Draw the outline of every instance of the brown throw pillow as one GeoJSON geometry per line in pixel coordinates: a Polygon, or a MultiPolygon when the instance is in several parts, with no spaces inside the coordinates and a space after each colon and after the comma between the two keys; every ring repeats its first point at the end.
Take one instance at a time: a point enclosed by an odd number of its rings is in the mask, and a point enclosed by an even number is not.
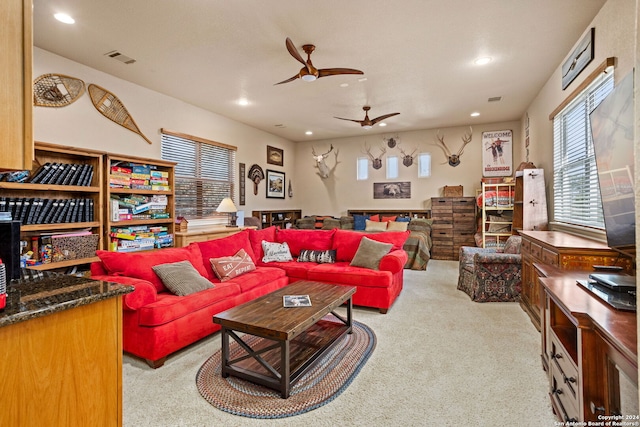
{"type": "Polygon", "coordinates": [[[381,261],[382,257],[389,253],[393,246],[391,243],[384,243],[373,240],[366,237],[363,237],[360,242],[358,249],[353,259],[350,264],[352,266],[362,267],[371,269],[378,270],[380,261],[381,261]]]}
{"type": "Polygon", "coordinates": [[[215,287],[211,282],[201,275],[189,261],[185,261],[156,265],[151,268],[161,280],[165,287],[175,295],[184,296],[207,289],[215,287]]]}
{"type": "Polygon", "coordinates": [[[250,256],[246,253],[244,249],[240,249],[234,256],[215,258],[209,259],[213,270],[217,277],[223,282],[227,281],[238,276],[256,269],[255,265],[250,256]]]}

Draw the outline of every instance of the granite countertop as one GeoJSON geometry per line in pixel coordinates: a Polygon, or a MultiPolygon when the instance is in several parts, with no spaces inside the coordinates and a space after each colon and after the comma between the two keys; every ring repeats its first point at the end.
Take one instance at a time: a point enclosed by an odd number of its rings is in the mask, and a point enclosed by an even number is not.
{"type": "Polygon", "coordinates": [[[132,292],[135,287],[110,282],[94,280],[90,278],[73,276],[49,272],[40,272],[33,276],[11,281],[7,286],[7,294],[6,307],[0,311],[0,327],[5,326],[103,300],[132,292]]]}

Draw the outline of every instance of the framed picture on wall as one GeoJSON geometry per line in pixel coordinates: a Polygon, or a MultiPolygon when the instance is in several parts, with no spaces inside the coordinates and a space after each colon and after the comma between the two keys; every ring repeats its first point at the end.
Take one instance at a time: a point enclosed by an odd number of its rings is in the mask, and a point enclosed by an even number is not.
{"type": "Polygon", "coordinates": [[[411,182],[385,182],[383,183],[374,183],[373,186],[374,191],[373,198],[376,199],[407,199],[411,198],[411,182]]]}
{"type": "Polygon", "coordinates": [[[283,156],[284,156],[283,150],[281,149],[270,146],[267,146],[267,162],[268,164],[272,164],[278,166],[283,166],[284,160],[283,156]]]}
{"type": "Polygon", "coordinates": [[[483,163],[483,177],[498,177],[511,176],[513,173],[513,162],[512,158],[513,142],[513,134],[512,130],[502,130],[500,131],[491,131],[482,133],[482,141],[483,153],[482,157],[483,163]]]}
{"type": "Polygon", "coordinates": [[[266,170],[266,184],[267,188],[266,195],[267,198],[285,198],[285,173],[271,170],[266,170]]]}

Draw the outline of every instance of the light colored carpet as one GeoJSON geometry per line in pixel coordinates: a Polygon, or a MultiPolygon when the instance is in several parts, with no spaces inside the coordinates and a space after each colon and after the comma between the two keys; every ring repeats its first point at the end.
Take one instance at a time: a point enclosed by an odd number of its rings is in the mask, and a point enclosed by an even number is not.
{"type": "Polygon", "coordinates": [[[548,380],[540,359],[540,335],[517,303],[473,303],[464,292],[456,290],[458,262],[431,260],[426,271],[405,270],[405,285],[401,295],[386,315],[370,309],[355,308],[354,317],[375,330],[378,342],[372,356],[350,386],[335,400],[320,408],[299,416],[268,421],[235,416],[214,408],[199,395],[195,382],[196,373],[207,358],[221,346],[219,332],[171,356],[164,366],[156,370],[149,368],[144,361],[125,355],[123,370],[124,426],[255,426],[260,425],[303,426],[501,426],[544,427],[556,425],[548,395],[548,380]]]}

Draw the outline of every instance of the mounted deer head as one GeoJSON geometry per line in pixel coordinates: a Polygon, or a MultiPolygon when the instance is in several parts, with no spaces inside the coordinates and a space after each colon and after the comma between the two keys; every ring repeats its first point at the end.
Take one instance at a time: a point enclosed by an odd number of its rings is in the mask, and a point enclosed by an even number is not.
{"type": "Polygon", "coordinates": [[[371,148],[366,145],[366,143],[365,142],[365,147],[366,153],[372,161],[372,165],[373,169],[377,170],[381,168],[382,166],[382,157],[386,152],[386,148],[382,147],[381,149],[380,147],[380,154],[377,158],[373,156],[371,152],[371,148]]]}
{"type": "Polygon", "coordinates": [[[417,148],[415,148],[411,154],[406,154],[406,153],[400,146],[399,149],[402,154],[403,159],[402,162],[404,166],[409,167],[413,165],[413,160],[414,162],[415,156],[414,155],[417,150],[417,148]]]}
{"type": "MultiPolygon", "coordinates": [[[[469,132],[464,134],[462,138],[463,144],[456,154],[452,154],[446,145],[444,141],[444,135],[442,136],[439,135],[439,129],[437,132],[436,137],[440,144],[433,144],[441,148],[447,157],[448,159],[448,164],[453,167],[459,166],[460,162],[460,157],[463,153],[465,146],[471,142],[472,138],[472,129],[470,126],[469,132]]],[[[443,164],[447,162],[441,163],[443,164]]]]}
{"type": "MultiPolygon", "coordinates": [[[[334,149],[333,145],[331,144],[329,151],[323,154],[319,155],[316,154],[314,147],[312,147],[312,154],[316,164],[315,166],[318,168],[318,173],[322,179],[328,178],[331,172],[331,170],[326,163],[326,159],[331,151],[334,149]]],[[[337,156],[338,152],[336,151],[335,156],[336,154],[336,165],[337,163],[337,156]]]]}

